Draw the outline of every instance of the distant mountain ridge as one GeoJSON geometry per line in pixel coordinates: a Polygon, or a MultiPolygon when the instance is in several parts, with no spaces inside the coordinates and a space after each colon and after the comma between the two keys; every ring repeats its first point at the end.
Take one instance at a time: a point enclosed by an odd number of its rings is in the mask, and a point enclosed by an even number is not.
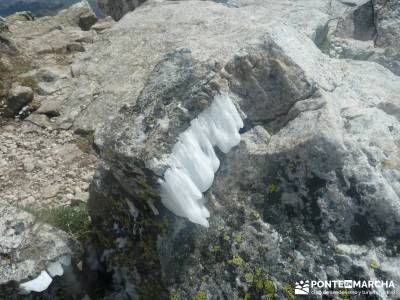
{"type": "MultiPolygon", "coordinates": [[[[12,14],[19,11],[31,11],[35,16],[39,16],[52,15],[56,13],[60,10],[68,7],[80,1],[81,0],[16,0],[2,0],[0,4],[0,16],[4,17],[12,14]]],[[[96,0],[88,0],[89,3],[94,11],[98,16],[103,16],[97,5],[96,0]]]]}

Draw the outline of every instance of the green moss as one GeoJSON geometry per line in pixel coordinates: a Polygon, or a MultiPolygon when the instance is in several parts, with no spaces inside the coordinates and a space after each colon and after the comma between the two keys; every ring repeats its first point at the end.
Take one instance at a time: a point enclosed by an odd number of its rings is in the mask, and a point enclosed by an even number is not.
{"type": "Polygon", "coordinates": [[[137,255],[130,248],[129,251],[125,253],[120,253],[116,254],[113,258],[113,260],[117,265],[126,267],[131,268],[135,267],[137,255]]]}
{"type": "Polygon", "coordinates": [[[139,194],[138,192],[139,200],[144,201],[153,200],[157,200],[159,199],[159,195],[157,191],[152,187],[143,179],[141,180],[133,182],[138,186],[139,194]]]}
{"type": "Polygon", "coordinates": [[[195,296],[195,300],[206,300],[207,298],[207,293],[204,291],[200,291],[196,292],[195,296]]]}
{"type": "Polygon", "coordinates": [[[150,238],[148,238],[148,239],[140,241],[140,243],[139,244],[142,249],[143,258],[147,260],[149,260],[149,262],[158,258],[157,250],[156,241],[150,238]]]}
{"type": "Polygon", "coordinates": [[[287,284],[286,283],[283,287],[283,292],[287,299],[290,300],[295,300],[294,291],[291,285],[287,284]]]}
{"type": "Polygon", "coordinates": [[[94,231],[95,235],[102,246],[108,248],[112,248],[113,244],[114,244],[112,239],[107,237],[103,232],[103,231],[97,229],[94,231]]]}

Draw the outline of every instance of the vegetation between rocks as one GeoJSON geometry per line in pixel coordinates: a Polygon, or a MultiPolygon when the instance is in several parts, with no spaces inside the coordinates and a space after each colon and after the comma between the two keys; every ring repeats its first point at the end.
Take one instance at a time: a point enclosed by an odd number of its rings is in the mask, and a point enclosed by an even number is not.
{"type": "Polygon", "coordinates": [[[87,207],[86,203],[82,203],[74,206],[62,207],[51,208],[45,209],[36,209],[32,207],[23,207],[22,209],[32,214],[39,220],[62,230],[66,232],[72,236],[77,240],[82,243],[86,241],[91,231],[91,221],[89,216],[87,207]]]}

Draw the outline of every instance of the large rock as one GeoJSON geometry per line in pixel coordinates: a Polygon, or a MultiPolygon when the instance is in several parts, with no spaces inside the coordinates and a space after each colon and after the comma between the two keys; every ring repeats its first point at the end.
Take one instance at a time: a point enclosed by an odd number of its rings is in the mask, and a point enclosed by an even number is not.
{"type": "MultiPolygon", "coordinates": [[[[66,119],[73,126],[89,129],[107,123],[96,135],[96,144],[105,163],[99,170],[91,187],[90,210],[95,228],[95,237],[88,248],[84,271],[88,276],[88,286],[97,291],[101,284],[104,299],[197,299],[294,299],[293,288],[296,281],[310,279],[393,280],[397,289],[400,285],[399,260],[400,178],[399,162],[400,120],[400,79],[376,63],[332,59],[321,53],[314,43],[329,18],[321,11],[326,3],[310,1],[293,8],[284,1],[268,1],[244,5],[240,0],[226,5],[204,1],[157,1],[141,7],[126,16],[104,35],[104,42],[99,44],[72,68],[81,85],[90,78],[102,83],[92,85],[85,93],[70,98],[84,106],[66,119]],[[217,151],[221,164],[212,186],[204,195],[210,214],[210,227],[206,229],[174,215],[164,208],[160,201],[159,183],[168,167],[168,158],[179,136],[202,111],[212,104],[218,92],[230,95],[244,120],[241,144],[226,155],[217,151]],[[313,11],[307,5],[320,5],[313,11]]],[[[388,299],[384,289],[377,288],[375,298],[388,299]]],[[[69,108],[78,106],[71,101],[60,110],[67,116],[69,108]]]]}
{"type": "MultiPolygon", "coordinates": [[[[325,12],[328,2],[312,1],[302,4],[295,10],[280,1],[272,1],[268,3],[254,3],[250,5],[238,1],[228,5],[207,3],[210,7],[210,11],[202,11],[197,17],[195,11],[198,2],[190,2],[186,4],[187,14],[181,11],[181,5],[175,6],[164,3],[159,5],[152,2],[140,7],[140,13],[134,15],[137,29],[131,25],[132,17],[126,17],[126,21],[122,20],[101,36],[100,40],[73,62],[71,69],[74,80],[70,84],[69,94],[64,94],[58,109],[60,116],[55,122],[62,128],[72,128],[76,130],[89,132],[97,130],[113,116],[126,104],[135,104],[146,80],[163,56],[170,60],[185,60],[186,56],[198,55],[198,59],[203,61],[208,59],[196,52],[207,51],[211,47],[216,59],[224,55],[224,45],[215,38],[204,44],[204,33],[201,26],[192,26],[189,33],[180,23],[192,23],[193,15],[199,23],[216,24],[221,26],[214,28],[210,28],[215,37],[222,36],[225,31],[230,32],[229,26],[234,26],[238,32],[232,34],[232,38],[242,39],[251,44],[252,40],[256,40],[266,29],[265,19],[270,20],[274,19],[292,23],[308,36],[314,40],[319,37],[319,33],[329,19],[329,15],[325,12]],[[234,16],[228,18],[227,22],[221,22],[225,15],[220,11],[225,11],[234,6],[239,6],[238,17],[246,18],[247,30],[255,31],[254,38],[247,35],[247,31],[239,26],[234,16]],[[165,22],[166,15],[175,15],[175,7],[184,14],[178,18],[171,18],[170,22],[165,22]],[[99,62],[109,61],[121,67],[110,70],[107,65],[99,62]],[[200,37],[196,40],[190,40],[191,44],[189,49],[186,44],[188,34],[200,37]],[[154,27],[146,26],[150,18],[154,18],[154,27]],[[176,35],[185,36],[181,40],[177,39],[176,35]],[[185,47],[195,54],[186,53],[185,47]],[[110,44],[114,45],[111,52],[108,46],[110,44]],[[152,42],[144,42],[144,35],[147,40],[152,42]],[[253,14],[258,9],[261,13],[253,14]]],[[[235,44],[227,50],[234,51],[241,43],[235,44]]]]}
{"type": "Polygon", "coordinates": [[[33,100],[33,96],[34,96],[32,89],[29,87],[22,86],[18,84],[13,84],[12,88],[9,90],[7,99],[6,100],[6,107],[5,116],[13,116],[17,114],[26,104],[33,100]]]}
{"type": "Polygon", "coordinates": [[[388,68],[396,75],[400,75],[399,31],[400,21],[400,11],[398,1],[360,0],[347,2],[336,0],[332,2],[333,11],[337,18],[331,20],[327,26],[326,37],[319,46],[326,53],[332,57],[345,59],[366,60],[376,62],[388,68]]]}

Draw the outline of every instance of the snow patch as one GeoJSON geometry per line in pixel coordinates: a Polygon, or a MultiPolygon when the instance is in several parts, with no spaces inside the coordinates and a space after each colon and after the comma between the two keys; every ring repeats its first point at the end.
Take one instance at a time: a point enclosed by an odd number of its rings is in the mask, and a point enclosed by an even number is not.
{"type": "Polygon", "coordinates": [[[179,140],[174,146],[171,154],[169,158],[169,167],[164,175],[164,181],[161,182],[161,195],[162,203],[176,215],[187,218],[192,222],[208,227],[209,225],[207,218],[211,215],[204,204],[203,192],[207,191],[212,185],[214,178],[214,174],[219,168],[220,162],[214,150],[214,146],[217,146],[223,153],[227,153],[240,142],[240,138],[239,129],[243,127],[243,122],[230,97],[226,93],[215,97],[214,102],[195,119],[191,121],[191,126],[179,136],[179,140]]]}
{"type": "Polygon", "coordinates": [[[47,267],[47,271],[51,277],[60,276],[62,276],[64,272],[64,270],[60,262],[57,261],[52,263],[47,267]]]}
{"type": "Polygon", "coordinates": [[[31,291],[36,292],[41,292],[47,289],[51,283],[52,282],[52,278],[50,276],[46,271],[42,271],[39,276],[32,280],[21,284],[20,285],[19,287],[21,291],[21,293],[26,294],[30,293],[31,291]]]}

